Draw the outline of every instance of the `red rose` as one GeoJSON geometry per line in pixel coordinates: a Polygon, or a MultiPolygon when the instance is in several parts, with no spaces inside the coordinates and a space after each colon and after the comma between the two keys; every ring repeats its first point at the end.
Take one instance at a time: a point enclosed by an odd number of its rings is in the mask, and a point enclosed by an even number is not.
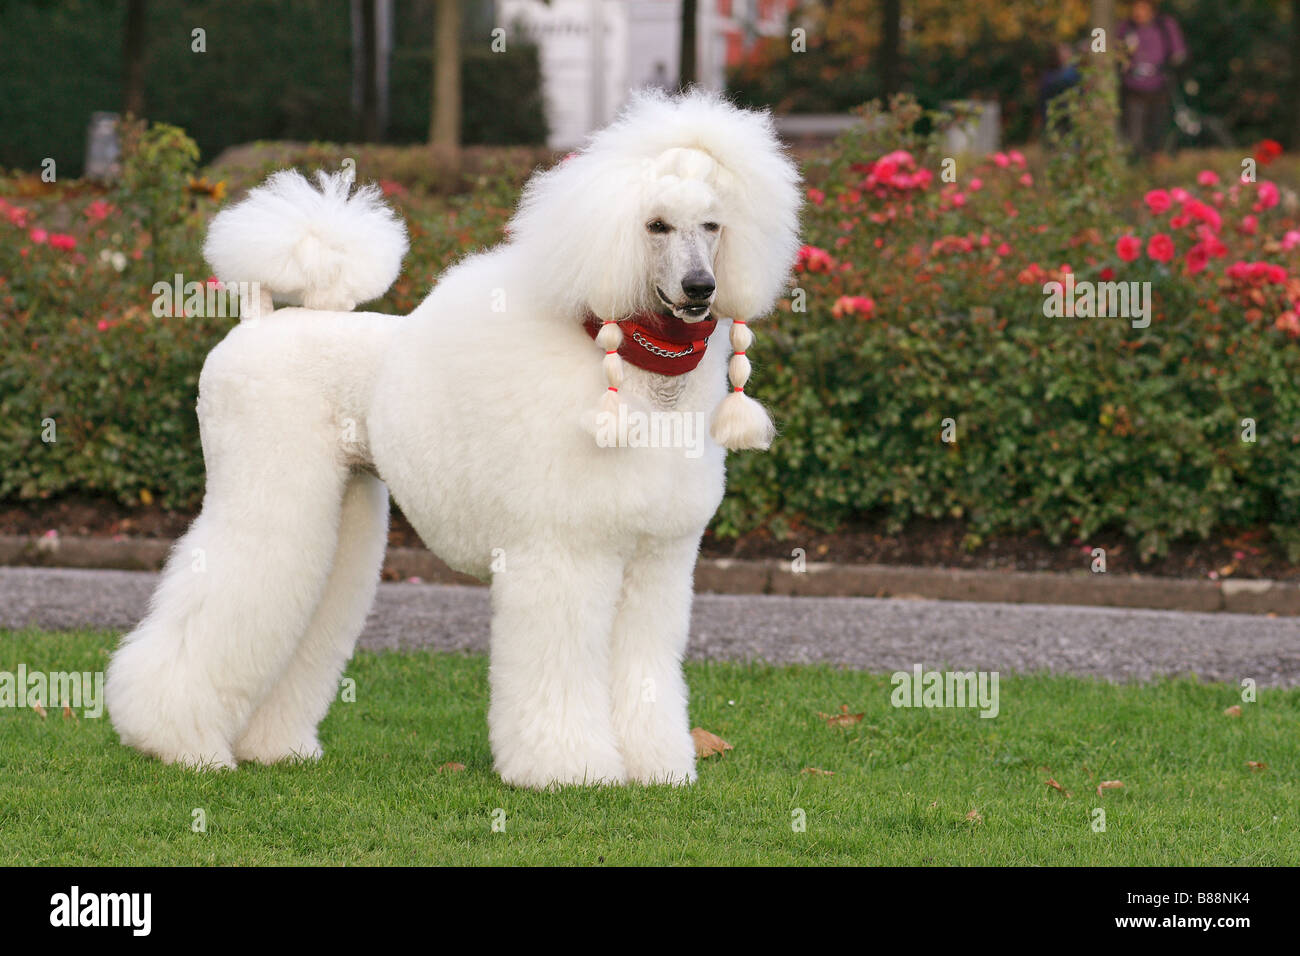
{"type": "Polygon", "coordinates": [[[1283,154],[1283,149],[1280,143],[1275,140],[1270,139],[1266,139],[1257,144],[1254,152],[1254,156],[1258,164],[1262,166],[1266,166],[1283,154]]]}
{"type": "Polygon", "coordinates": [[[1139,256],[1141,252],[1141,244],[1139,239],[1129,234],[1118,239],[1115,247],[1116,253],[1121,260],[1127,262],[1135,261],[1139,256]]]}
{"type": "Polygon", "coordinates": [[[1158,233],[1151,237],[1147,246],[1147,255],[1154,261],[1165,263],[1171,261],[1175,253],[1175,247],[1172,239],[1168,234],[1158,233]]]}

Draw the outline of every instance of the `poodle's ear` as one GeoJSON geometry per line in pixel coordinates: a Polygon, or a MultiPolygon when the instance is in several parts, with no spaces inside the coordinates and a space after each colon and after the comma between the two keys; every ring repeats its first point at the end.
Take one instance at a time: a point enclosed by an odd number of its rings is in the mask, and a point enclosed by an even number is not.
{"type": "Polygon", "coordinates": [[[643,161],[596,150],[574,154],[529,181],[510,227],[511,238],[528,257],[530,269],[540,280],[536,289],[555,313],[582,321],[588,309],[601,319],[621,319],[643,307],[649,266],[641,219],[645,197],[646,180],[643,161]]]}
{"type": "Polygon", "coordinates": [[[747,320],[767,314],[787,286],[798,248],[798,215],[801,203],[798,171],[779,143],[766,115],[748,112],[739,127],[740,139],[748,141],[748,148],[729,151],[716,174],[714,184],[726,211],[715,266],[718,292],[714,310],[719,315],[747,320]]]}

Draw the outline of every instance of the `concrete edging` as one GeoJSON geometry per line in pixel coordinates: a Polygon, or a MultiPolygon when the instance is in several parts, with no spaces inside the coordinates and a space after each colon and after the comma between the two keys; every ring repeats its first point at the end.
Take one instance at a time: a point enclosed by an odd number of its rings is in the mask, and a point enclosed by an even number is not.
{"type": "MultiPolygon", "coordinates": [[[[1300,616],[1300,584],[1267,580],[1183,580],[1140,575],[970,570],[809,562],[800,573],[786,560],[700,559],[695,575],[696,591],[729,594],[768,594],[827,597],[885,597],[961,601],[1069,605],[1300,616]]],[[[0,534],[0,566],[11,565],[158,571],[173,542],[159,539],[114,539],[89,536],[33,537],[0,534]]],[[[482,585],[481,581],[452,570],[423,548],[388,548],[384,569],[390,577],[416,577],[431,583],[482,585]]]]}

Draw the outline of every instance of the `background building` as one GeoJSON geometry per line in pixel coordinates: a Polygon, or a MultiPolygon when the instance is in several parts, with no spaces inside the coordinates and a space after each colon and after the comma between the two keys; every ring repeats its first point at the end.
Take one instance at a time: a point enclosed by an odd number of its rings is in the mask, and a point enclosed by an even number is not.
{"type": "MultiPolygon", "coordinates": [[[[498,0],[498,21],[520,31],[539,47],[545,99],[550,131],[549,145],[564,149],[581,143],[588,133],[609,121],[632,90],[648,85],[675,89],[679,74],[681,0],[498,0]]],[[[700,0],[697,12],[697,83],[709,89],[722,89],[727,67],[735,65],[758,37],[780,35],[786,28],[786,15],[794,0],[700,0]]]]}

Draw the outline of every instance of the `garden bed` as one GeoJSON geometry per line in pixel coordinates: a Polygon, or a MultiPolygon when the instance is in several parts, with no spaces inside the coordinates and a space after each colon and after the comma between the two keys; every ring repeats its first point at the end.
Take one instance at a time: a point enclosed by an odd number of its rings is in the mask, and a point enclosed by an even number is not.
{"type": "MultiPolygon", "coordinates": [[[[965,545],[970,529],[956,520],[920,520],[897,532],[889,532],[884,521],[857,523],[833,533],[799,529],[781,541],[764,528],[726,539],[709,532],[703,539],[701,553],[706,558],[772,559],[790,561],[801,548],[807,561],[995,571],[1075,571],[1091,568],[1093,547],[1106,549],[1107,572],[1194,580],[1239,579],[1300,580],[1300,566],[1287,561],[1280,548],[1261,531],[1245,531],[1220,539],[1174,543],[1165,556],[1143,563],[1134,550],[1115,535],[1054,545],[1035,532],[993,539],[970,551],[965,545]]],[[[0,535],[42,536],[55,531],[60,537],[77,536],[171,540],[181,536],[195,516],[189,512],[165,509],[156,504],[128,507],[111,499],[75,497],[0,506],[0,535]]],[[[390,526],[389,547],[423,547],[423,541],[396,508],[390,526]]]]}
{"type": "MultiPolygon", "coordinates": [[[[1300,212],[1293,159],[1260,149],[1257,181],[1239,182],[1242,156],[1226,151],[1148,167],[1122,168],[1107,117],[1075,116],[1071,141],[1039,154],[963,159],[947,183],[937,120],[902,102],[803,162],[809,185],[802,249],[788,296],[756,330],[750,391],[771,408],[781,433],[770,452],[729,458],[728,490],[705,545],[707,554],[786,558],[798,546],[810,560],[883,562],[955,567],[1071,570],[1091,565],[1091,548],[1106,547],[1108,570],[1192,576],[1293,578],[1300,555],[1300,212]],[[1150,322],[1044,314],[1045,289],[1066,281],[1148,283],[1150,322]]],[[[254,148],[203,175],[194,168],[195,151],[178,129],[132,130],[122,188],[102,194],[75,182],[44,187],[23,175],[0,182],[0,319],[7,333],[0,347],[0,506],[31,513],[23,530],[78,527],[82,504],[105,511],[91,532],[175,536],[201,500],[204,479],[193,404],[203,357],[237,320],[220,315],[155,315],[151,290],[159,279],[209,277],[198,248],[203,230],[229,189],[281,160],[337,162],[348,146],[254,148]],[[57,424],[58,442],[46,441],[47,421],[57,424]]],[[[394,314],[411,311],[440,272],[470,252],[501,241],[522,180],[538,156],[519,150],[474,154],[468,191],[449,195],[409,174],[409,153],[360,153],[362,179],[373,173],[409,225],[412,249],[392,290],[369,308],[394,314]]]]}

